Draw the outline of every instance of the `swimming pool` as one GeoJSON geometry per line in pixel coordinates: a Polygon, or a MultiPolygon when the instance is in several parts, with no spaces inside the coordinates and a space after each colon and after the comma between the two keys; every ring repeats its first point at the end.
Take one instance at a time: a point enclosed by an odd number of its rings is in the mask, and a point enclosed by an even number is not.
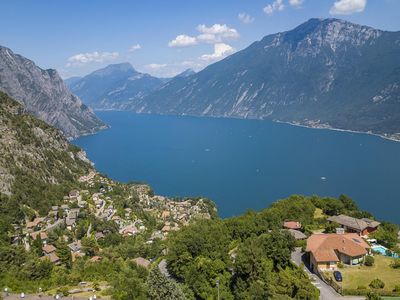
{"type": "MultiPolygon", "coordinates": [[[[373,247],[372,245],[372,250],[379,253],[380,254],[385,256],[389,256],[391,255],[387,255],[387,250],[389,250],[385,247],[381,245],[374,245],[373,247]]],[[[399,255],[396,253],[392,252],[392,253],[391,257],[395,258],[399,258],[399,255]]]]}

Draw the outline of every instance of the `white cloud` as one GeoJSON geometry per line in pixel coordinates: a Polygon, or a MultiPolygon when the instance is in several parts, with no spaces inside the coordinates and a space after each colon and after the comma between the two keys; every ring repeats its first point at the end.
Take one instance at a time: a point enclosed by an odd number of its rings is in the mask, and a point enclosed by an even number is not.
{"type": "Polygon", "coordinates": [[[235,49],[229,45],[224,43],[216,43],[214,46],[214,53],[210,54],[205,54],[200,57],[201,60],[208,61],[208,62],[213,61],[224,58],[225,57],[235,52],[235,49]]]}
{"type": "Polygon", "coordinates": [[[238,18],[241,22],[245,24],[249,24],[253,22],[254,22],[254,17],[253,17],[246,13],[242,12],[243,13],[239,13],[238,18]]]}
{"type": "Polygon", "coordinates": [[[129,49],[129,52],[133,52],[137,50],[141,49],[141,45],[139,44],[134,44],[136,45],[132,45],[129,49]]]}
{"type": "Polygon", "coordinates": [[[192,61],[182,61],[180,64],[181,66],[188,67],[198,66],[199,64],[196,63],[192,61]]]}
{"type": "Polygon", "coordinates": [[[195,37],[192,37],[187,35],[181,34],[183,35],[178,35],[175,39],[169,42],[168,45],[170,47],[185,47],[195,45],[197,44],[197,41],[195,37]]]}
{"type": "Polygon", "coordinates": [[[100,63],[117,59],[119,57],[119,53],[117,52],[103,52],[93,51],[95,52],[87,53],[80,53],[72,56],[68,58],[68,60],[67,67],[76,66],[81,66],[88,63],[96,62],[100,63]]]}
{"type": "Polygon", "coordinates": [[[304,0],[289,0],[289,4],[294,7],[297,8],[301,7],[302,3],[303,5],[304,0]]]}
{"type": "Polygon", "coordinates": [[[151,63],[153,64],[149,64],[144,67],[146,67],[153,70],[157,70],[167,67],[167,64],[163,64],[151,63]]]}
{"type": "Polygon", "coordinates": [[[355,13],[364,11],[365,8],[367,3],[367,0],[337,0],[333,5],[330,10],[330,14],[335,15],[349,15],[355,13]]]}
{"type": "Polygon", "coordinates": [[[263,8],[264,12],[268,15],[272,15],[275,11],[280,11],[284,10],[285,6],[283,3],[283,0],[276,0],[271,4],[269,4],[263,8]]]}
{"type": "Polygon", "coordinates": [[[220,43],[224,41],[225,40],[229,40],[238,39],[240,36],[237,30],[233,28],[228,27],[226,24],[215,24],[209,27],[203,24],[199,24],[196,29],[201,33],[197,36],[197,40],[201,42],[210,43],[220,43]]]}

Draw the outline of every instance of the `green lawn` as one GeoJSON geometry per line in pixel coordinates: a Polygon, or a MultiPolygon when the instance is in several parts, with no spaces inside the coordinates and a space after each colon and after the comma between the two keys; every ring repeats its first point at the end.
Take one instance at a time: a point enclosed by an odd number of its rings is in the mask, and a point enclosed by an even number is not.
{"type": "Polygon", "coordinates": [[[360,286],[364,286],[368,288],[370,283],[373,279],[378,278],[382,280],[385,284],[384,290],[388,291],[392,291],[395,285],[400,285],[400,270],[391,268],[390,265],[393,261],[393,259],[379,255],[374,256],[375,260],[375,265],[371,267],[362,266],[360,267],[346,267],[339,270],[343,275],[343,282],[342,284],[344,289],[356,289],[360,286]]]}

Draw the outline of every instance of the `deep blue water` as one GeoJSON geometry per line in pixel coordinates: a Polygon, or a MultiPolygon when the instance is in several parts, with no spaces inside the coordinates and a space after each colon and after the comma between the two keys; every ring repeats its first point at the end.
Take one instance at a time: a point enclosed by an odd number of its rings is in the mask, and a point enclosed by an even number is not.
{"type": "Polygon", "coordinates": [[[249,209],[259,210],[266,207],[275,200],[295,194],[330,196],[338,196],[343,193],[353,197],[362,209],[368,210],[379,218],[400,223],[400,144],[370,135],[302,128],[268,121],[141,115],[136,115],[129,112],[98,112],[99,117],[113,127],[94,135],[80,138],[74,142],[86,150],[89,158],[94,162],[98,170],[114,179],[121,181],[144,181],[150,184],[157,194],[173,196],[205,196],[215,201],[222,217],[237,215],[249,209]]]}

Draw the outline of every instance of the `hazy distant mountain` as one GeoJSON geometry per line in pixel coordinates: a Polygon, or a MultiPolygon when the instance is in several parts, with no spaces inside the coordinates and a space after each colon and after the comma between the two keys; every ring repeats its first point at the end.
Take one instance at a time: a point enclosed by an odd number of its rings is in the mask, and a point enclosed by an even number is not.
{"type": "Polygon", "coordinates": [[[64,79],[65,84],[68,86],[69,86],[75,83],[81,79],[83,78],[79,76],[72,76],[74,77],[70,77],[66,79],[64,79]]]}
{"type": "Polygon", "coordinates": [[[11,97],[22,103],[27,110],[39,118],[56,127],[62,131],[67,138],[74,138],[82,135],[96,132],[105,126],[88,107],[83,104],[78,97],[74,96],[68,89],[56,71],[52,69],[44,70],[35,65],[32,61],[20,55],[13,53],[10,49],[0,46],[0,90],[5,92],[11,97]]]}
{"type": "Polygon", "coordinates": [[[205,116],[269,119],[291,122],[317,127],[330,127],[390,134],[400,133],[400,32],[387,32],[336,19],[312,19],[290,31],[270,35],[221,61],[214,64],[195,74],[185,78],[175,78],[147,97],[136,102],[132,108],[137,112],[205,116]]]}
{"type": "Polygon", "coordinates": [[[151,92],[160,87],[165,83],[165,79],[156,78],[148,74],[138,72],[128,63],[122,63],[120,64],[113,64],[92,73],[78,80],[67,80],[66,82],[72,92],[79,96],[86,104],[94,109],[104,110],[105,109],[125,109],[131,104],[147,95],[151,92]]]}
{"type": "Polygon", "coordinates": [[[186,69],[186,70],[179,74],[174,77],[175,78],[185,78],[195,74],[197,73],[194,70],[190,69],[186,69]]]}

